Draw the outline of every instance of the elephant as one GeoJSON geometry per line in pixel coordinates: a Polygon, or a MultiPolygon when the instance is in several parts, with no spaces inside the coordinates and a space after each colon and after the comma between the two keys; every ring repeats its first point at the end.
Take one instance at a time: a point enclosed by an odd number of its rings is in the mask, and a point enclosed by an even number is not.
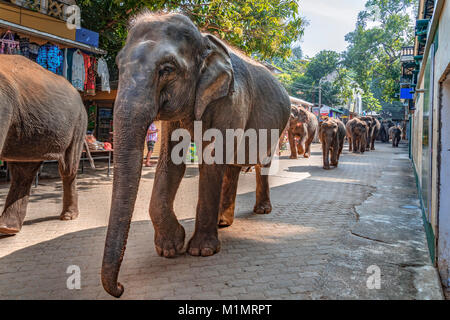
{"type": "Polygon", "coordinates": [[[313,113],[308,111],[304,107],[291,105],[291,115],[289,119],[288,130],[288,136],[291,152],[290,159],[297,159],[297,154],[302,155],[306,158],[310,158],[310,147],[318,129],[318,122],[317,118],[313,113]],[[299,137],[299,142],[296,144],[295,137],[299,137]]]}
{"type": "Polygon", "coordinates": [[[380,130],[379,137],[380,135],[380,140],[385,143],[389,142],[390,139],[389,134],[389,129],[395,124],[390,120],[382,120],[380,130]]]}
{"type": "Polygon", "coordinates": [[[373,121],[372,123],[373,125],[372,127],[370,137],[371,135],[370,148],[371,150],[375,150],[375,141],[379,134],[381,128],[381,124],[379,120],[374,117],[372,117],[373,121]]]}
{"type": "Polygon", "coordinates": [[[375,122],[373,117],[371,116],[361,116],[359,119],[365,122],[367,126],[366,137],[366,151],[367,151],[371,150],[370,145],[372,138],[373,129],[375,125],[375,122]]]}
{"type": "Polygon", "coordinates": [[[173,140],[173,136],[181,132],[196,141],[197,150],[214,146],[214,155],[222,151],[220,143],[203,138],[207,131],[214,130],[222,134],[224,144],[233,146],[233,161],[208,163],[199,159],[199,190],[194,233],[187,245],[186,252],[194,256],[209,256],[219,252],[218,223],[226,220],[229,225],[233,221],[237,186],[241,167],[256,166],[256,213],[267,213],[271,209],[268,178],[263,172],[270,164],[258,156],[256,163],[249,159],[250,148],[259,146],[258,140],[255,145],[245,144],[246,138],[224,135],[230,129],[263,132],[267,133],[272,130],[277,132],[275,143],[262,150],[271,156],[278,143],[279,136],[288,123],[290,112],[289,94],[267,68],[227,45],[213,35],[201,33],[187,16],[176,13],[160,13],[142,12],[131,21],[126,42],[116,58],[119,71],[119,85],[114,111],[114,175],[111,207],[101,271],[102,284],[105,290],[114,297],[120,297],[125,289],[117,280],[124,253],[142,170],[142,154],[147,128],[153,120],[162,120],[160,157],[157,164],[149,211],[155,232],[154,239],[156,252],[161,256],[171,258],[184,252],[185,230],[176,217],[173,207],[174,199],[186,168],[185,162],[174,161],[174,155],[180,154],[179,142],[173,140]],[[239,148],[245,146],[245,162],[235,161],[239,148]]]}
{"type": "Polygon", "coordinates": [[[0,233],[13,234],[20,232],[25,218],[32,182],[44,160],[57,160],[59,171],[63,184],[63,204],[60,220],[71,220],[76,218],[79,214],[76,186],[76,176],[83,147],[85,143],[85,136],[87,128],[87,114],[80,95],[74,87],[65,79],[43,68],[36,63],[22,56],[16,55],[0,55],[0,159],[6,161],[11,174],[11,184],[0,220],[0,233]]]}
{"type": "Polygon", "coordinates": [[[357,118],[353,118],[347,122],[346,126],[346,130],[347,136],[349,143],[349,151],[353,151],[355,153],[359,152],[364,153],[366,149],[366,143],[368,126],[367,126],[366,122],[361,120],[357,118]]]}
{"type": "Polygon", "coordinates": [[[329,118],[321,123],[319,130],[319,137],[322,144],[323,158],[323,168],[329,171],[330,167],[329,154],[331,150],[331,166],[338,166],[339,159],[343,149],[346,133],[346,129],[343,123],[338,119],[329,118]]]}
{"type": "Polygon", "coordinates": [[[389,135],[392,139],[392,146],[394,147],[398,147],[399,143],[401,140],[402,130],[400,126],[394,126],[389,129],[389,135]]]}

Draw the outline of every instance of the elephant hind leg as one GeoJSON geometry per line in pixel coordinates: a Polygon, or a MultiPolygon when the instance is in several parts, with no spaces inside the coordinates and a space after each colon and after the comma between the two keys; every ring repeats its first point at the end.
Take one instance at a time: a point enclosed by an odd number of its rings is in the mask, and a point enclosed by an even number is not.
{"type": "Polygon", "coordinates": [[[256,202],[253,211],[258,214],[269,214],[272,210],[270,199],[270,191],[268,179],[270,177],[267,175],[261,175],[261,166],[257,165],[256,168],[256,202]]]}
{"type": "Polygon", "coordinates": [[[232,224],[234,219],[235,203],[236,196],[239,177],[241,168],[237,166],[227,166],[225,170],[224,178],[222,183],[222,187],[220,203],[219,210],[219,227],[227,227],[232,224]]]}
{"type": "Polygon", "coordinates": [[[2,215],[0,217],[0,233],[9,234],[13,234],[17,233],[21,230],[26,214],[27,207],[32,183],[38,170],[41,166],[41,162],[9,162],[8,164],[11,175],[11,184],[2,215]]]}
{"type": "Polygon", "coordinates": [[[59,166],[58,166],[63,185],[63,207],[60,216],[60,220],[73,220],[77,218],[79,214],[78,203],[78,196],[76,186],[76,180],[78,168],[82,151],[84,140],[84,136],[74,136],[74,139],[71,145],[66,151],[63,158],[59,160],[59,166]]]}

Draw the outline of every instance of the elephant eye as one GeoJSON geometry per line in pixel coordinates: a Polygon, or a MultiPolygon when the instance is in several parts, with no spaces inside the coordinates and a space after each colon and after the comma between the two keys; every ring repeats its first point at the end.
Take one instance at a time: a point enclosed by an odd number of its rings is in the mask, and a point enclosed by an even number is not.
{"type": "Polygon", "coordinates": [[[160,77],[171,74],[172,73],[176,70],[175,69],[172,65],[168,65],[166,64],[162,66],[159,72],[160,77]]]}

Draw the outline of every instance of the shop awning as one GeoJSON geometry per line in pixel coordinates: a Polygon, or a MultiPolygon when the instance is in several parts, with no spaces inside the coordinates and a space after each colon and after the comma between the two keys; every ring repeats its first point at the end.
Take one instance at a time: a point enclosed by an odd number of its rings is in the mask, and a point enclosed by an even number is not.
{"type": "Polygon", "coordinates": [[[23,26],[13,23],[0,19],[0,27],[3,27],[13,31],[41,38],[61,44],[68,46],[97,54],[106,54],[106,51],[86,44],[54,35],[23,26]]]}
{"type": "Polygon", "coordinates": [[[292,104],[301,105],[311,107],[313,106],[313,104],[309,102],[302,99],[290,96],[290,100],[292,104]]]}
{"type": "Polygon", "coordinates": [[[330,107],[330,110],[337,113],[344,114],[344,112],[340,110],[330,107]]]}

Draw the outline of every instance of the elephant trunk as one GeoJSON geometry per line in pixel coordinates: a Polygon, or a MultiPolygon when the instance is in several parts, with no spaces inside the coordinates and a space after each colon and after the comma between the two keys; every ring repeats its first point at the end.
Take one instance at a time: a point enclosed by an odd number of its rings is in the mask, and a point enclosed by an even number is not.
{"type": "Polygon", "coordinates": [[[102,283],[105,290],[114,297],[120,297],[125,289],[118,281],[118,275],[125,251],[127,239],[138,190],[141,174],[143,158],[143,152],[147,128],[157,115],[157,104],[149,100],[149,94],[138,87],[121,90],[120,84],[114,112],[114,173],[112,199],[101,274],[102,283]]]}

